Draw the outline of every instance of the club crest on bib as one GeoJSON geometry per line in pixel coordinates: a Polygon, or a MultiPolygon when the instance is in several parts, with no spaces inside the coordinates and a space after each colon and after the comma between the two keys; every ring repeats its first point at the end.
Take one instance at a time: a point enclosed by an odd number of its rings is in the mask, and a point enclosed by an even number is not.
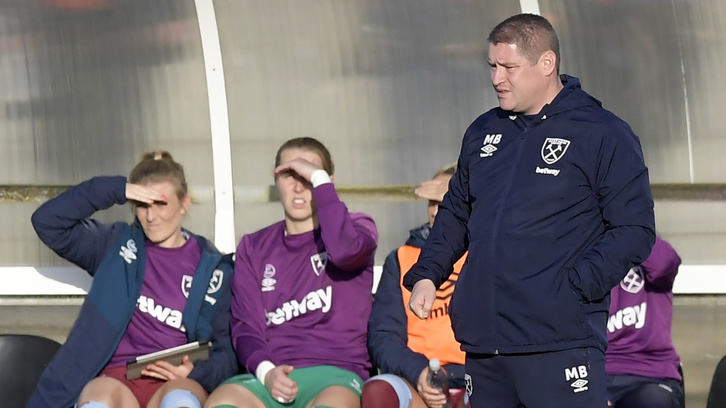
{"type": "Polygon", "coordinates": [[[641,291],[645,285],[645,279],[643,270],[642,266],[638,265],[630,269],[627,275],[623,279],[620,283],[621,288],[626,291],[630,293],[637,293],[641,291]]]}
{"type": "Polygon", "coordinates": [[[319,276],[325,268],[327,263],[328,257],[327,252],[323,252],[314,255],[310,258],[313,270],[319,276]]]}
{"type": "Polygon", "coordinates": [[[189,296],[189,291],[192,285],[193,277],[189,275],[184,275],[182,276],[181,285],[181,289],[183,294],[187,299],[189,296]]]}
{"type": "Polygon", "coordinates": [[[558,161],[563,157],[567,150],[571,142],[569,140],[557,138],[546,138],[543,144],[541,151],[541,156],[544,162],[549,165],[553,164],[558,161]]]}

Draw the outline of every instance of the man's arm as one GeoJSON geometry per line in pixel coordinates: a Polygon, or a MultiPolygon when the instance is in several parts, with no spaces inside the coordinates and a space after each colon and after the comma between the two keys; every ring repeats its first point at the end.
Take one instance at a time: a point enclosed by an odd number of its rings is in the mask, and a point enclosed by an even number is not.
{"type": "Polygon", "coordinates": [[[418,261],[406,275],[404,279],[404,286],[411,291],[416,282],[426,279],[431,280],[437,288],[447,280],[453,271],[453,265],[468,249],[468,236],[467,227],[471,211],[469,199],[469,168],[466,148],[469,136],[472,132],[472,125],[467,132],[463,141],[456,172],[450,180],[448,191],[439,207],[433,227],[420,255],[418,261]]]}
{"type": "Polygon", "coordinates": [[[594,190],[602,216],[605,231],[600,241],[578,257],[569,273],[569,277],[574,287],[578,290],[585,300],[594,301],[601,299],[616,285],[634,265],[642,263],[649,255],[655,241],[655,224],[653,206],[647,169],[645,165],[639,140],[624,122],[613,124],[610,133],[602,138],[597,157],[597,171],[594,190]]]}

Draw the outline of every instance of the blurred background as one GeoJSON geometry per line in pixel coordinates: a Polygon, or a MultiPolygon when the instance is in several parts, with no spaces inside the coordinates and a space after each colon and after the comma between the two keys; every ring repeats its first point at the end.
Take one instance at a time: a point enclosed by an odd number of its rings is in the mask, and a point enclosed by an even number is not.
{"type": "MultiPolygon", "coordinates": [[[[291,137],[314,136],[329,146],[336,166],[335,180],[351,210],[369,213],[377,222],[380,235],[377,263],[407,238],[409,229],[426,221],[426,203],[406,193],[385,193],[429,179],[441,166],[456,159],[464,130],[479,114],[497,105],[486,62],[486,35],[502,19],[522,11],[523,4],[536,4],[558,31],[562,50],[562,72],[580,77],[584,88],[630,124],[641,140],[654,189],[658,233],[672,243],[687,266],[726,266],[726,187],[724,116],[726,85],[726,3],[720,0],[545,0],[535,1],[493,0],[0,0],[0,267],[64,268],[68,266],[38,241],[29,223],[30,215],[53,192],[96,175],[126,174],[146,150],[167,149],[184,167],[196,202],[185,225],[196,233],[221,239],[214,220],[224,202],[215,199],[215,192],[232,187],[234,223],[224,233],[225,245],[282,218],[281,207],[270,198],[274,155],[280,144],[291,137]],[[231,181],[222,187],[214,166],[222,173],[231,159],[231,181]],[[202,38],[218,39],[220,48],[209,47],[202,38]],[[212,151],[214,139],[229,150],[212,151]],[[223,73],[221,92],[212,77],[223,73]],[[217,16],[197,12],[205,7],[217,16]]],[[[726,351],[725,297],[707,294],[676,297],[674,338],[683,358],[689,406],[703,406],[714,365],[726,351]]],[[[45,322],[32,304],[24,321],[14,308],[6,330],[18,330],[29,318],[38,327],[64,325],[57,316],[45,322]]],[[[132,218],[129,208],[116,208],[98,215],[102,219],[132,218]]],[[[63,329],[52,334],[64,339],[63,329]]]]}

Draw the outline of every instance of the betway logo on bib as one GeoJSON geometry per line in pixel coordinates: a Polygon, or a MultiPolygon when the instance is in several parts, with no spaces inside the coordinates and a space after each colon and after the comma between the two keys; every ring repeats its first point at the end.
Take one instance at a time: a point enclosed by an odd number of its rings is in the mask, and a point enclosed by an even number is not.
{"type": "Polygon", "coordinates": [[[637,329],[644,327],[646,318],[647,302],[642,302],[641,304],[630,307],[626,307],[623,309],[610,316],[607,323],[607,330],[611,333],[624,327],[633,326],[637,329]]]}
{"type": "Polygon", "coordinates": [[[325,289],[312,290],[299,301],[294,299],[283,303],[281,307],[272,312],[266,312],[267,322],[268,327],[272,324],[276,325],[280,325],[294,318],[319,309],[324,313],[328,313],[332,304],[332,286],[328,285],[325,289]]]}
{"type": "Polygon", "coordinates": [[[139,311],[150,315],[165,324],[181,331],[182,332],[187,332],[183,324],[182,325],[183,316],[182,312],[177,310],[173,310],[167,307],[155,304],[155,300],[149,297],[142,295],[140,295],[137,301],[137,304],[139,311]]]}

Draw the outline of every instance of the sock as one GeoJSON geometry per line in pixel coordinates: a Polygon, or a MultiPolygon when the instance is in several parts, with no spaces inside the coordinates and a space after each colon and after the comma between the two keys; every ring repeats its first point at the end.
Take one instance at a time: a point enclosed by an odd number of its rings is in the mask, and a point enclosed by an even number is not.
{"type": "Polygon", "coordinates": [[[90,401],[84,404],[77,408],[110,408],[109,406],[100,402],[92,401],[90,401]]]}
{"type": "Polygon", "coordinates": [[[162,400],[159,408],[202,408],[200,401],[189,390],[181,389],[176,389],[166,394],[162,400]]]}

